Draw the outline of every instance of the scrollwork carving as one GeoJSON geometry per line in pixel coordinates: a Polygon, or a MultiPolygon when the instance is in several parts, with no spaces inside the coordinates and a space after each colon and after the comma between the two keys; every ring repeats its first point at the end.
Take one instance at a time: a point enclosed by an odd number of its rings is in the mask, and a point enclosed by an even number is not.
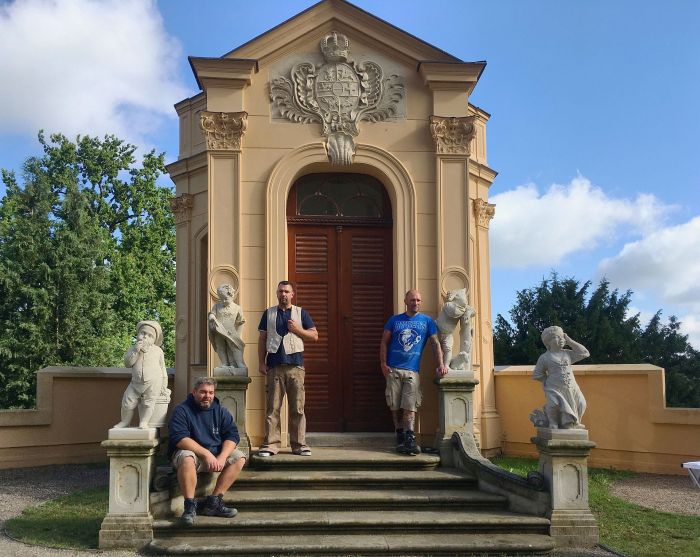
{"type": "Polygon", "coordinates": [[[436,150],[438,154],[455,154],[470,155],[470,144],[476,133],[476,128],[474,124],[476,116],[458,117],[450,117],[430,116],[430,127],[431,133],[436,145],[436,150]]]}
{"type": "Polygon", "coordinates": [[[170,199],[170,203],[171,211],[173,212],[176,224],[181,224],[189,221],[191,217],[191,211],[194,204],[194,195],[184,193],[179,196],[170,199]]]}
{"type": "Polygon", "coordinates": [[[322,135],[327,138],[326,148],[329,159],[333,164],[351,164],[355,153],[354,137],[359,135],[358,123],[363,120],[378,122],[397,116],[400,103],[404,95],[404,85],[397,74],[384,78],[381,66],[371,61],[357,63],[349,60],[349,39],[345,36],[335,31],[321,39],[320,48],[326,63],[318,67],[310,62],[303,62],[295,65],[290,72],[290,79],[281,76],[271,80],[270,89],[271,102],[283,118],[300,123],[319,122],[322,126],[322,135]]]}
{"type": "Polygon", "coordinates": [[[207,150],[240,150],[242,137],[247,127],[247,120],[248,114],[245,112],[216,112],[202,111],[200,114],[200,124],[207,146],[207,150]]]}
{"type": "Polygon", "coordinates": [[[495,209],[496,205],[487,202],[480,198],[478,198],[473,200],[473,207],[474,213],[478,226],[488,229],[490,221],[495,216],[495,209]]]}

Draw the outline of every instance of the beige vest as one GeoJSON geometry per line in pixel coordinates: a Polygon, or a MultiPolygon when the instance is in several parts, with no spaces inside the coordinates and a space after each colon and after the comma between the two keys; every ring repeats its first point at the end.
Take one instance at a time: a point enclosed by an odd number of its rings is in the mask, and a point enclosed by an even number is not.
{"type": "MultiPolygon", "coordinates": [[[[279,335],[276,330],[276,318],[278,306],[274,306],[267,309],[267,340],[266,347],[267,353],[273,354],[277,352],[281,342],[284,347],[286,355],[304,351],[304,345],[302,339],[297,335],[291,332],[283,336],[279,335]]],[[[301,308],[297,306],[291,305],[291,318],[301,325],[301,308]]]]}

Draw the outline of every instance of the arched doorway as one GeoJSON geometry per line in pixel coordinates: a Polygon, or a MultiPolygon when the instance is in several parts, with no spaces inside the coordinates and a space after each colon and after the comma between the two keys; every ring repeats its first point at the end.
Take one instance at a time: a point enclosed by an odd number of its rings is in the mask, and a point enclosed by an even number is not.
{"type": "Polygon", "coordinates": [[[318,173],[304,175],[293,184],[287,202],[289,277],[296,284],[297,304],[307,308],[319,329],[319,341],[305,347],[306,384],[306,412],[309,431],[390,431],[392,426],[384,397],[384,380],[379,367],[378,351],[384,323],[393,312],[393,260],[391,204],[382,183],[372,176],[352,173],[318,173]]]}

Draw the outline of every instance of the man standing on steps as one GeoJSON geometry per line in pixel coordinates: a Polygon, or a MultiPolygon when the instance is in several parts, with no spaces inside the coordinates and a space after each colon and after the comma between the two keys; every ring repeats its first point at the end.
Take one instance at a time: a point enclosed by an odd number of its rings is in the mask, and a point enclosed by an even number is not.
{"type": "Polygon", "coordinates": [[[305,442],[306,420],[304,411],[305,399],[304,380],[305,374],[303,359],[304,342],[318,341],[318,333],[311,318],[306,310],[292,304],[294,293],[293,285],[287,280],[279,282],[277,290],[278,305],[270,307],[263,313],[258,327],[259,333],[258,352],[260,373],[267,376],[266,399],[266,424],[265,439],[259,451],[259,456],[266,457],[274,456],[279,451],[281,444],[281,434],[280,413],[285,393],[288,397],[290,442],[293,454],[310,457],[311,451],[305,442]]]}
{"type": "Polygon", "coordinates": [[[435,372],[441,377],[448,373],[448,368],[444,365],[437,326],[433,319],[419,313],[422,301],[420,293],[413,288],[407,292],[404,299],[406,307],[405,313],[392,316],[385,325],[380,345],[380,360],[381,368],[386,380],[386,401],[391,410],[396,434],[397,451],[403,454],[417,455],[420,451],[417,445],[414,430],[416,412],[421,402],[421,393],[419,375],[421,357],[425,344],[429,341],[438,365],[435,372]]]}
{"type": "Polygon", "coordinates": [[[244,453],[237,448],[240,438],[237,427],[230,412],[220,404],[215,395],[216,380],[208,377],[201,377],[195,380],[193,391],[186,400],[174,409],[169,425],[169,442],[168,455],[177,471],[178,482],[184,498],[184,512],[180,521],[187,526],[191,526],[195,520],[197,508],[194,498],[197,481],[197,472],[220,472],[212,494],[208,496],[201,511],[203,515],[231,518],[237,514],[236,509],[225,506],[222,500],[224,494],[237,479],[246,461],[244,453]]]}

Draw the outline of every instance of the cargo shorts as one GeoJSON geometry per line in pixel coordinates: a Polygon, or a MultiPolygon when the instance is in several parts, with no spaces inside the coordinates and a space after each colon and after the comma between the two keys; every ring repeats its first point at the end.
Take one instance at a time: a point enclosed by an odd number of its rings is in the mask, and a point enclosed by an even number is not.
{"type": "Polygon", "coordinates": [[[414,371],[395,368],[390,368],[390,372],[386,377],[386,388],[385,393],[387,404],[392,411],[397,411],[401,409],[412,412],[416,412],[421,405],[422,397],[419,373],[414,371]]]}
{"type": "MultiPolygon", "coordinates": [[[[185,450],[177,450],[173,455],[171,460],[173,467],[177,470],[186,457],[192,457],[194,460],[197,472],[208,472],[206,461],[199,458],[193,451],[185,450]]],[[[237,461],[242,458],[245,459],[245,454],[237,448],[228,456],[226,463],[227,466],[237,461]]]]}

